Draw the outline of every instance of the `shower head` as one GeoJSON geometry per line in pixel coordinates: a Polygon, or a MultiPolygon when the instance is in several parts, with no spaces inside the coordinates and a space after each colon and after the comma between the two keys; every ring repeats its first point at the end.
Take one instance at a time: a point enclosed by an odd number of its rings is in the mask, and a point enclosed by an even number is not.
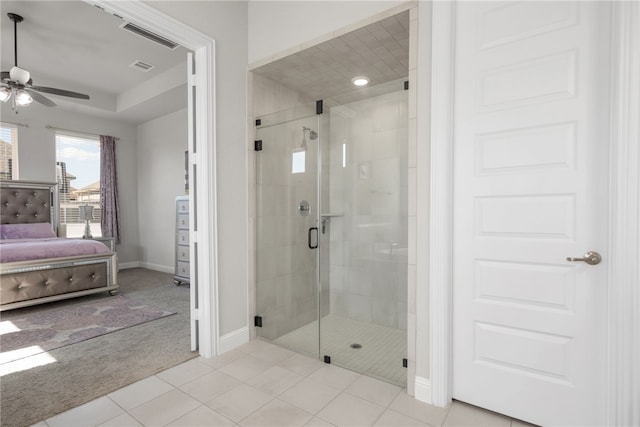
{"type": "Polygon", "coordinates": [[[316,132],[309,128],[305,126],[303,126],[303,138],[300,147],[304,150],[308,149],[307,148],[307,142],[306,137],[308,131],[309,135],[310,140],[316,140],[318,136],[317,132],[316,132]]]}
{"type": "Polygon", "coordinates": [[[309,132],[309,137],[312,141],[313,140],[317,139],[318,135],[317,132],[316,132],[309,128],[305,126],[303,126],[303,140],[304,140],[306,132],[309,132]]]}

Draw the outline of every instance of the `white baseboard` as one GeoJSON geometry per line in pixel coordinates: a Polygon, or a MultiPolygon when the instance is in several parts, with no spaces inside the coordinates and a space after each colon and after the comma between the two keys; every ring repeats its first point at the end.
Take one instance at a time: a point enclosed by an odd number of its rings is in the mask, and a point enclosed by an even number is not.
{"type": "Polygon", "coordinates": [[[156,271],[167,273],[174,273],[176,269],[172,266],[166,266],[147,262],[135,261],[133,262],[119,263],[119,269],[121,270],[125,269],[138,268],[143,268],[156,271]]]}
{"type": "Polygon", "coordinates": [[[133,262],[119,263],[118,266],[120,270],[134,268],[138,268],[141,266],[139,261],[135,261],[133,262]]]}
{"type": "Polygon", "coordinates": [[[173,266],[167,266],[146,262],[140,262],[140,267],[151,270],[167,273],[175,273],[175,267],[173,266]]]}
{"type": "Polygon", "coordinates": [[[429,379],[423,377],[415,376],[415,399],[425,403],[432,404],[432,396],[431,383],[429,379]]]}
{"type": "Polygon", "coordinates": [[[248,342],[250,337],[250,332],[248,327],[244,327],[221,336],[219,340],[219,354],[222,354],[239,346],[248,342]]]}

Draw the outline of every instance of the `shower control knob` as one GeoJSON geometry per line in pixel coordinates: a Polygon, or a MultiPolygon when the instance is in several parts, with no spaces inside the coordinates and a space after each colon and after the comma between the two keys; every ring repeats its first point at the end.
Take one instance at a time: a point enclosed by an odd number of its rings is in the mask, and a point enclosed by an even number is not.
{"type": "Polygon", "coordinates": [[[301,216],[307,216],[310,214],[311,208],[309,202],[305,200],[303,200],[299,203],[298,208],[297,208],[301,216]]]}

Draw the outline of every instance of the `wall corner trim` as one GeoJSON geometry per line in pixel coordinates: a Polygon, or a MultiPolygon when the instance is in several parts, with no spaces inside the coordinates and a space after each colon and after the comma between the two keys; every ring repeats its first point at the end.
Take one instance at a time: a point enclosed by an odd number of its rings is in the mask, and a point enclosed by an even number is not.
{"type": "MultiPolygon", "coordinates": [[[[432,90],[431,107],[432,117],[431,140],[430,235],[429,264],[429,304],[430,318],[429,322],[431,402],[435,406],[446,407],[452,400],[452,356],[451,339],[453,330],[451,325],[453,273],[453,249],[452,245],[453,231],[453,126],[454,116],[453,101],[454,93],[453,78],[454,74],[455,24],[456,11],[455,2],[432,2],[432,90]]],[[[416,397],[418,384],[416,380],[416,397]]]]}
{"type": "Polygon", "coordinates": [[[638,146],[640,135],[640,125],[637,118],[640,114],[640,5],[635,2],[613,2],[612,6],[611,75],[611,135],[610,156],[609,242],[608,299],[608,336],[607,421],[609,426],[626,425],[640,425],[640,411],[637,403],[640,396],[640,371],[637,366],[640,355],[640,325],[638,314],[640,307],[640,290],[638,286],[640,271],[637,260],[640,255],[640,153],[638,146]]]}
{"type": "Polygon", "coordinates": [[[431,381],[425,377],[415,376],[415,399],[425,403],[432,404],[432,398],[431,381]]]}
{"type": "Polygon", "coordinates": [[[250,334],[249,327],[245,326],[224,335],[220,336],[219,341],[219,354],[222,354],[235,348],[241,345],[249,342],[250,338],[250,334]]]}

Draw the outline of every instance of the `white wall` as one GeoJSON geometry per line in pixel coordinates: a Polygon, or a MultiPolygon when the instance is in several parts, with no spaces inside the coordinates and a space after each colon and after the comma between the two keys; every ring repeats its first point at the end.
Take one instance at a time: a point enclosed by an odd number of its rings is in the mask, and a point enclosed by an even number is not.
{"type": "Polygon", "coordinates": [[[138,261],[139,244],[137,235],[138,221],[136,162],[136,131],[134,126],[116,121],[98,118],[64,110],[56,107],[51,108],[36,104],[20,109],[18,114],[11,110],[9,103],[3,103],[0,112],[2,121],[26,124],[30,127],[18,127],[18,156],[19,178],[25,180],[56,182],[55,169],[55,130],[46,129],[46,125],[99,135],[104,134],[120,138],[116,145],[117,167],[121,214],[121,243],[117,247],[119,262],[124,263],[138,261]]]}
{"type": "Polygon", "coordinates": [[[183,109],[139,125],[137,129],[137,169],[139,217],[138,233],[140,248],[140,259],[141,266],[161,271],[174,272],[175,220],[175,197],[184,194],[184,153],[187,148],[187,110],[183,109]]]}
{"type": "Polygon", "coordinates": [[[247,256],[248,250],[246,132],[246,81],[247,59],[247,3],[242,1],[218,1],[206,2],[198,1],[160,2],[150,1],[148,5],[214,38],[216,51],[215,87],[216,105],[215,132],[217,144],[216,158],[218,186],[218,263],[220,336],[248,327],[247,296],[247,256]]]}
{"type": "Polygon", "coordinates": [[[330,33],[392,8],[407,1],[248,1],[248,8],[248,60],[250,64],[330,33]]]}

